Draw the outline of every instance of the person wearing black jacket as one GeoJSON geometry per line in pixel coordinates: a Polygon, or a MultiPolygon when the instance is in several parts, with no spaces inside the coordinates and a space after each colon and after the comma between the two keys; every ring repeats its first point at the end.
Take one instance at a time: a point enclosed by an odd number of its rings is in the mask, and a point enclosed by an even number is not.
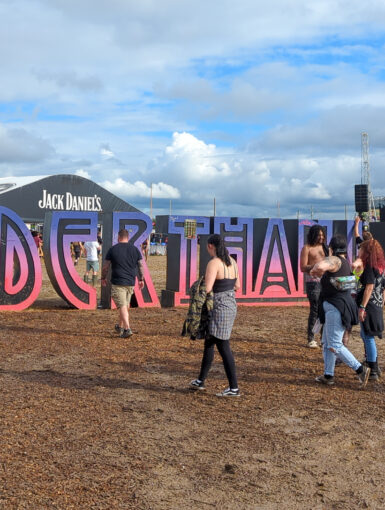
{"type": "Polygon", "coordinates": [[[352,275],[350,265],[346,258],[347,250],[346,238],[340,235],[336,235],[330,240],[329,249],[330,256],[316,264],[310,272],[312,275],[321,277],[321,304],[319,312],[320,321],[324,324],[322,337],[324,365],[324,374],[316,377],[316,382],[327,385],[334,385],[334,369],[337,356],[344,363],[355,371],[362,387],[366,386],[370,372],[370,368],[360,363],[342,342],[345,330],[358,323],[357,306],[351,295],[350,290],[338,290],[333,284],[333,278],[352,275]]]}

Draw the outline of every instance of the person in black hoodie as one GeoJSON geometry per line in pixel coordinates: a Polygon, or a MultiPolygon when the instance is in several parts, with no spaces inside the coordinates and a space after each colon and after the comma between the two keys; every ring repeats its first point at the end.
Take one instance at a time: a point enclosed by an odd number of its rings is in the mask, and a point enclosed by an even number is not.
{"type": "Polygon", "coordinates": [[[370,368],[360,363],[342,342],[345,330],[350,328],[358,323],[357,307],[350,290],[339,290],[333,284],[334,278],[352,275],[350,265],[346,257],[347,251],[346,239],[340,235],[336,235],[331,240],[329,246],[329,256],[315,265],[309,274],[321,277],[321,293],[319,315],[320,321],[324,324],[322,337],[324,365],[324,374],[316,377],[316,382],[327,385],[334,385],[334,369],[337,356],[344,363],[355,371],[362,387],[366,386],[370,373],[370,368]]]}

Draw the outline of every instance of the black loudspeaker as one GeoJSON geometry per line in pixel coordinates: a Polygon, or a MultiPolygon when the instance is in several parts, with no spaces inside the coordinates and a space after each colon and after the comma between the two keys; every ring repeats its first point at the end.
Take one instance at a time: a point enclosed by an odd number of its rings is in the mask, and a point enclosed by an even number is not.
{"type": "Polygon", "coordinates": [[[380,220],[381,222],[385,222],[385,206],[382,206],[380,209],[380,220]]]}
{"type": "Polygon", "coordinates": [[[361,184],[359,185],[355,185],[355,208],[357,213],[364,213],[369,211],[369,196],[368,185],[366,184],[361,184]]]}

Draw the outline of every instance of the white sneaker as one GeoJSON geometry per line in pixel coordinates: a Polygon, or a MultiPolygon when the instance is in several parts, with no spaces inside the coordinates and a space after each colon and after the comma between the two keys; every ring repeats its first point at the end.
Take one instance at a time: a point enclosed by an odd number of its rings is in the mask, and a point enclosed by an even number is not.
{"type": "Polygon", "coordinates": [[[239,389],[232,389],[228,388],[221,392],[216,394],[217,397],[238,397],[240,396],[240,392],[239,389]]]}
{"type": "Polygon", "coordinates": [[[317,340],[313,340],[309,342],[308,341],[307,347],[310,348],[319,348],[319,346],[317,342],[315,341],[317,340]]]}

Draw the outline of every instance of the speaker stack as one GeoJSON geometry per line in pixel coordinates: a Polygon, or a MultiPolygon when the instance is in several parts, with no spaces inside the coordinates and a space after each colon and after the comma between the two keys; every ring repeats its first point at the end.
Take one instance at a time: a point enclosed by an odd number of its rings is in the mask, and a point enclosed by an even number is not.
{"type": "Polygon", "coordinates": [[[368,185],[366,184],[358,184],[360,185],[355,185],[355,204],[356,212],[360,214],[364,213],[369,211],[369,194],[368,185]]]}

